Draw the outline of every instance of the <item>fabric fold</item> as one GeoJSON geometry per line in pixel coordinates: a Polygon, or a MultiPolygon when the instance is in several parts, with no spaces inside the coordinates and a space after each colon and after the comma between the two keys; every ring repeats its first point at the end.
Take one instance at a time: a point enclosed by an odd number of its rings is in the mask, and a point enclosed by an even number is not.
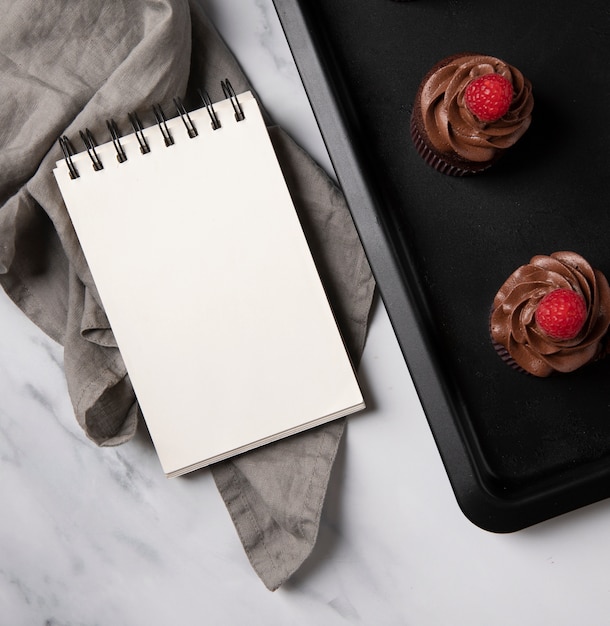
{"type": "Polygon", "coordinates": [[[317,537],[322,509],[331,471],[345,425],[345,420],[341,419],[298,436],[267,446],[212,467],[215,482],[222,495],[251,564],[269,590],[277,590],[299,567],[311,553],[317,537]]]}
{"type": "MultiPolygon", "coordinates": [[[[102,4],[94,0],[82,0],[76,12],[66,0],[49,0],[43,6],[33,0],[16,0],[0,26],[0,76],[10,104],[0,111],[0,170],[0,284],[24,313],[48,335],[64,346],[64,368],[76,419],[90,440],[101,446],[122,444],[132,439],[141,416],[125,367],[51,170],[62,155],[56,140],[61,134],[76,139],[79,131],[88,127],[99,142],[106,141],[105,120],[115,118],[123,134],[130,131],[125,121],[130,110],[145,114],[157,103],[170,110],[173,96],[183,96],[188,107],[200,106],[197,89],[205,87],[214,101],[223,97],[219,81],[229,77],[237,92],[250,88],[246,76],[195,0],[132,0],[102,4]]],[[[248,453],[212,468],[213,475],[253,567],[268,588],[276,589],[295,572],[315,544],[326,488],[345,421],[339,421],[248,453]]],[[[359,360],[375,285],[342,194],[319,167],[279,128],[269,130],[318,267],[353,360],[359,360]]]]}

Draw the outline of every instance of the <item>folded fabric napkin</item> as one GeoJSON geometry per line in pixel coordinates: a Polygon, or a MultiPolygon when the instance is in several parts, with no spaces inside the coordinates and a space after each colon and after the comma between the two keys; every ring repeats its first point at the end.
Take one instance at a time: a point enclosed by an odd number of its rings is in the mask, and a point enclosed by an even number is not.
{"type": "MultiPolygon", "coordinates": [[[[52,173],[55,162],[62,157],[56,138],[63,134],[73,137],[86,127],[103,137],[106,118],[126,116],[129,111],[147,111],[157,102],[169,109],[174,96],[182,96],[187,105],[197,106],[196,89],[205,86],[214,101],[223,97],[219,81],[229,77],[237,92],[251,88],[235,60],[195,1],[167,0],[101,3],[96,0],[81,0],[77,6],[67,0],[14,0],[0,25],[0,74],[6,101],[0,112],[0,285],[32,321],[64,347],[65,374],[76,417],[87,436],[100,446],[120,445],[133,437],[140,415],[131,384],[52,173]]],[[[314,546],[331,468],[345,424],[340,420],[213,466],[211,470],[253,567],[269,590],[277,589],[302,563],[314,546]]],[[[270,133],[312,250],[353,359],[359,360],[375,285],[342,195],[310,158],[277,127],[270,127],[270,133]]]]}

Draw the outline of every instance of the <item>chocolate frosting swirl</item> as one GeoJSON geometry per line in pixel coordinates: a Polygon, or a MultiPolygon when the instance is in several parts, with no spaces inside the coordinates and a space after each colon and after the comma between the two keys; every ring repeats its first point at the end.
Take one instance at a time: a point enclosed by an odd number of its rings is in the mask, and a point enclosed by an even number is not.
{"type": "Polygon", "coordinates": [[[486,162],[495,158],[499,152],[508,148],[517,142],[530,126],[533,98],[530,82],[515,68],[492,56],[465,54],[451,57],[438,64],[424,80],[421,90],[420,101],[424,128],[429,140],[440,153],[454,152],[464,159],[474,162],[486,162]],[[508,112],[496,122],[483,122],[470,112],[464,102],[464,92],[468,84],[475,78],[488,73],[499,73],[513,84],[514,96],[508,112]]]}
{"type": "Polygon", "coordinates": [[[592,268],[585,259],[573,252],[556,252],[549,256],[539,255],[532,258],[529,264],[519,267],[503,284],[494,299],[491,320],[491,335],[495,343],[504,347],[516,364],[526,371],[536,376],[545,377],[555,372],[570,372],[603,355],[605,348],[603,341],[610,325],[610,287],[606,278],[600,271],[592,268]],[[535,320],[535,312],[539,302],[548,293],[558,288],[571,289],[583,296],[587,309],[587,319],[578,336],[570,340],[554,340],[539,328],[535,320]]]}

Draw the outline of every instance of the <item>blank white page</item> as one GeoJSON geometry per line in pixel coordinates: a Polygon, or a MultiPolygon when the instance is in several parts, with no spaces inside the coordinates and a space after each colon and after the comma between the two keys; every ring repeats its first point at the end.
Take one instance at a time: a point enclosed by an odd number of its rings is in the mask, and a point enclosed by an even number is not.
{"type": "Polygon", "coordinates": [[[142,155],[134,133],[121,138],[128,160],[119,164],[112,141],[95,148],[104,169],[95,172],[86,151],[71,158],[80,176],[72,181],[65,161],[59,161],[54,172],[124,360],[139,403],[165,473],[173,477],[364,408],[362,395],[285,183],[256,101],[250,92],[238,95],[246,120],[236,122],[230,99],[213,105],[222,125],[213,131],[205,107],[189,114],[199,134],[190,139],[180,116],[167,122],[176,144],[167,148],[156,125],[143,131],[152,151],[142,155]]]}

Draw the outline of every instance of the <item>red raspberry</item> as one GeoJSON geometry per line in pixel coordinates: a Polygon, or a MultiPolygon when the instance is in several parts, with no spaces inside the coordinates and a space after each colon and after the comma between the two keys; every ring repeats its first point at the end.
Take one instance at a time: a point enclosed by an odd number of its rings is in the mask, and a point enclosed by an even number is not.
{"type": "Polygon", "coordinates": [[[513,88],[510,81],[502,75],[494,73],[489,73],[474,79],[467,85],[464,96],[466,105],[470,112],[483,122],[495,122],[507,113],[513,98],[513,88]]]}
{"type": "Polygon", "coordinates": [[[538,325],[550,338],[558,340],[568,340],[576,337],[585,323],[587,315],[586,304],[584,298],[576,292],[569,289],[556,289],[545,296],[539,303],[535,313],[535,318],[538,325]]]}

